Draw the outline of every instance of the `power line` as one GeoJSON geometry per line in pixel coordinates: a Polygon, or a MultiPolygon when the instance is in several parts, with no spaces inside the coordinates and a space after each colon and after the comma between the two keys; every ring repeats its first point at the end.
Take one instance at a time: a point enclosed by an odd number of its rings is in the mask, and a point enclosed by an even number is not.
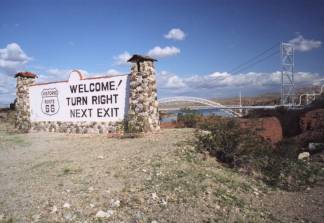
{"type": "Polygon", "coordinates": [[[236,71],[242,67],[247,65],[249,64],[259,57],[265,54],[271,50],[278,46],[279,42],[277,42],[269,48],[265,50],[253,57],[239,65],[233,68],[228,72],[230,73],[234,73],[232,72],[236,73],[236,71]]]}
{"type": "Polygon", "coordinates": [[[251,67],[268,59],[275,55],[279,54],[280,51],[279,50],[267,56],[260,59],[249,65],[242,68],[231,74],[238,74],[238,73],[243,71],[246,70],[246,69],[251,67]]]}

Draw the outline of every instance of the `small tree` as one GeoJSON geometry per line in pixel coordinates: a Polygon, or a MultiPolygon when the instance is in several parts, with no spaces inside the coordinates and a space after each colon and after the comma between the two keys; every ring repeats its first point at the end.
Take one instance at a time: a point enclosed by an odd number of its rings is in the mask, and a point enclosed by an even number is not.
{"type": "Polygon", "coordinates": [[[181,109],[177,115],[177,123],[181,126],[185,127],[192,128],[196,127],[197,123],[198,122],[201,115],[196,111],[192,110],[188,108],[183,108],[185,109],[181,109]]]}

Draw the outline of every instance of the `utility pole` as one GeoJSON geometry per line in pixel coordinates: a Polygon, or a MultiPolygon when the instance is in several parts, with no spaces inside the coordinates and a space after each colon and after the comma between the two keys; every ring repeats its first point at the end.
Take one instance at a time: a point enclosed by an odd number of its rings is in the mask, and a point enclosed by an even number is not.
{"type": "Polygon", "coordinates": [[[281,64],[282,68],[281,75],[281,105],[286,106],[294,106],[296,103],[296,96],[294,80],[294,48],[292,44],[286,43],[281,43],[281,64]]]}

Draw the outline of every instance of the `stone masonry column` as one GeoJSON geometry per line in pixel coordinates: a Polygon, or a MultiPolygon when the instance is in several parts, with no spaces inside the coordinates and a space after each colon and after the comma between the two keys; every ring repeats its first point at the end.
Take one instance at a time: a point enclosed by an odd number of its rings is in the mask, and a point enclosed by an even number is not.
{"type": "Polygon", "coordinates": [[[159,130],[160,128],[158,105],[157,96],[157,90],[155,72],[154,65],[155,59],[149,57],[137,55],[134,55],[127,61],[132,63],[131,74],[130,78],[129,107],[127,120],[126,125],[126,132],[154,132],[159,130]]]}
{"type": "Polygon", "coordinates": [[[29,72],[20,72],[15,75],[16,81],[17,82],[16,89],[16,127],[19,131],[23,132],[27,132],[31,129],[30,114],[29,93],[29,86],[35,83],[35,79],[38,76],[34,74],[29,72]]]}

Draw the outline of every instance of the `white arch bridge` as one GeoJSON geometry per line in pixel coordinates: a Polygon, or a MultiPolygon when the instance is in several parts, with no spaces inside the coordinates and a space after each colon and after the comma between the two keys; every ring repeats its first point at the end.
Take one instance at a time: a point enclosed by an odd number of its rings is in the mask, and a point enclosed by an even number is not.
{"type": "Polygon", "coordinates": [[[253,106],[231,105],[224,105],[220,103],[206,99],[195,97],[180,96],[176,97],[162,98],[158,100],[160,105],[164,105],[168,103],[177,102],[190,102],[197,103],[202,105],[204,106],[185,106],[169,107],[165,107],[161,106],[159,110],[164,111],[174,111],[179,110],[184,107],[185,107],[193,109],[206,108],[213,108],[222,110],[228,114],[235,117],[239,117],[242,116],[242,112],[240,112],[244,109],[274,109],[279,106],[275,105],[267,106],[253,106]]]}

